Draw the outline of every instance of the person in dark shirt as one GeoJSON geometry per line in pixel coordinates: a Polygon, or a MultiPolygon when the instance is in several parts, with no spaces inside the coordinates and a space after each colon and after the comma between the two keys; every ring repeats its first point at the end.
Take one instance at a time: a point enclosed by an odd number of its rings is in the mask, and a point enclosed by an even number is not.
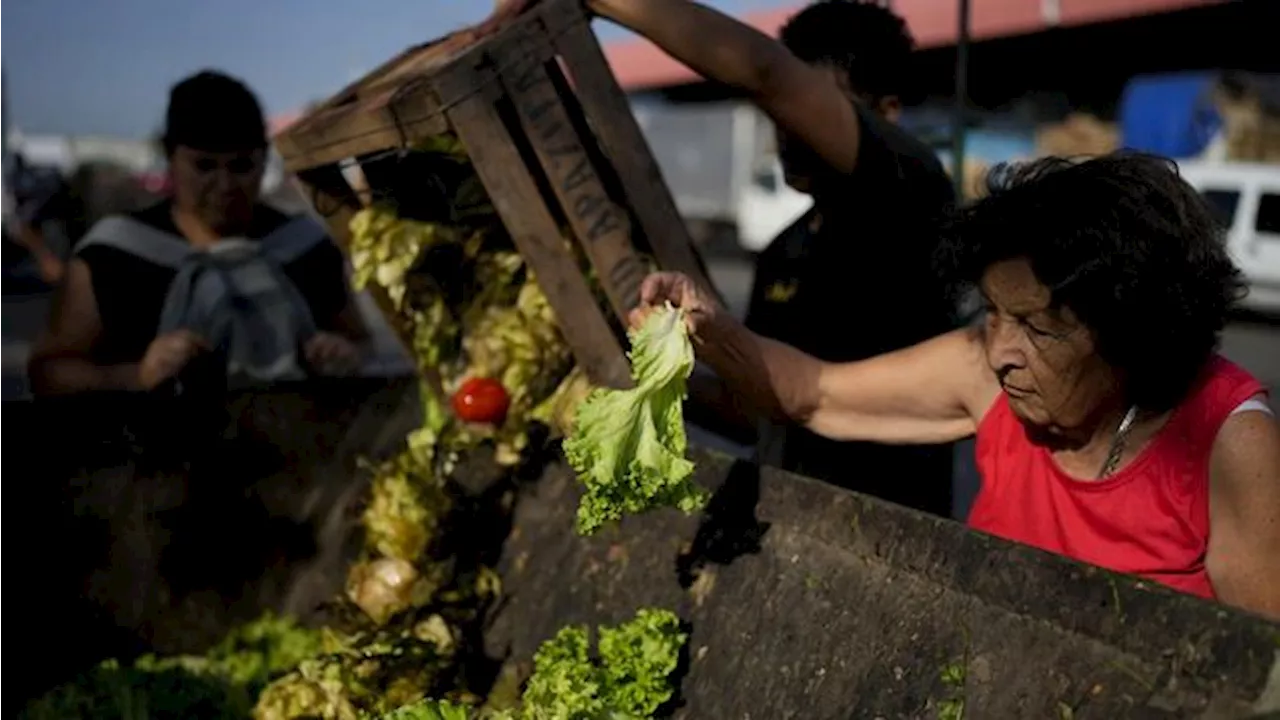
{"type": "MultiPolygon", "coordinates": [[[[932,253],[939,234],[939,222],[954,199],[950,180],[932,152],[894,125],[913,41],[902,19],[878,4],[853,0],[821,0],[800,11],[782,28],[781,43],[720,12],[686,0],[586,0],[589,9],[640,34],[701,75],[741,91],[773,119],[788,185],[815,198],[814,209],[776,239],[759,257],[747,323],[751,329],[829,361],[852,361],[912,345],[951,328],[953,312],[944,287],[932,271],[932,253]],[[833,332],[832,312],[842,315],[833,332]]],[[[690,382],[689,418],[695,423],[736,439],[755,438],[759,460],[936,514],[950,515],[951,446],[905,448],[827,441],[793,425],[782,427],[758,421],[713,375],[699,371],[690,382]]],[[[482,29],[494,27],[528,3],[516,0],[502,4],[482,29]]]]}
{"type": "Polygon", "coordinates": [[[48,395],[97,390],[148,390],[182,383],[193,365],[202,368],[196,381],[218,380],[239,372],[251,380],[299,379],[314,374],[343,374],[358,368],[367,334],[348,288],[344,257],[318,224],[308,218],[290,218],[257,201],[268,142],[261,108],[251,91],[234,78],[206,70],[173,86],[168,107],[165,146],[174,183],[173,197],[141,211],[98,221],[77,247],[55,299],[46,331],[37,341],[28,367],[34,393],[48,395]]]}
{"type": "MultiPolygon", "coordinates": [[[[814,207],[780,235],[757,258],[756,275],[745,322],[750,329],[830,361],[854,361],[905,348],[953,328],[953,313],[946,286],[933,270],[932,257],[945,211],[954,201],[952,183],[931,150],[896,126],[905,69],[909,67],[914,42],[905,23],[888,9],[873,3],[830,0],[813,4],[786,23],[781,42],[806,63],[838,67],[848,77],[859,136],[857,159],[851,171],[842,172],[782,128],[777,142],[789,185],[814,196],[814,207]],[[831,333],[828,316],[833,310],[848,316],[845,332],[831,333]]],[[[909,447],[831,441],[793,424],[759,423],[757,447],[763,461],[942,516],[951,514],[952,445],[909,447]]]]}

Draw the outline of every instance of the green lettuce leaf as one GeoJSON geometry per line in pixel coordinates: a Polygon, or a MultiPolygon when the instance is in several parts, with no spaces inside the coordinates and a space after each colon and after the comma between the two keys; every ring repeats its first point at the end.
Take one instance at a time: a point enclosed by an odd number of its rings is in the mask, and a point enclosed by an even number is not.
{"type": "Polygon", "coordinates": [[[436,700],[423,700],[378,717],[384,720],[649,720],[675,693],[672,675],[678,666],[680,653],[688,638],[675,614],[665,609],[641,608],[633,619],[614,628],[598,627],[597,653],[593,655],[587,626],[570,626],[561,629],[553,638],[541,644],[534,657],[534,670],[524,689],[519,708],[477,710],[436,700]]]}
{"type": "Polygon", "coordinates": [[[607,708],[600,696],[601,685],[598,672],[590,658],[588,633],[586,627],[567,627],[561,629],[554,638],[543,643],[534,656],[534,672],[527,685],[522,700],[525,720],[585,720],[600,717],[607,708]]]}
{"type": "Polygon", "coordinates": [[[427,700],[412,705],[406,706],[381,716],[381,720],[469,720],[471,715],[467,706],[455,705],[447,701],[427,700]]]}
{"type": "Polygon", "coordinates": [[[633,619],[614,628],[598,628],[598,658],[592,658],[587,627],[565,627],[552,639],[543,643],[534,657],[535,669],[526,687],[522,701],[522,720],[644,720],[650,718],[676,692],[671,676],[677,667],[681,650],[687,640],[677,616],[669,610],[642,608],[633,619]]]}
{"type": "Polygon", "coordinates": [[[683,312],[668,306],[653,312],[631,336],[631,363],[635,387],[628,390],[595,388],[577,409],[573,427],[562,446],[567,459],[587,489],[577,513],[577,527],[581,534],[589,534],[627,514],[638,513],[660,506],[673,506],[692,513],[705,505],[707,494],[690,480],[694,465],[686,459],[687,441],[684,427],[682,402],[686,394],[686,382],[694,367],[694,355],[683,312]]]}
{"type": "Polygon", "coordinates": [[[680,651],[688,637],[681,629],[679,618],[669,610],[641,608],[634,619],[615,628],[600,627],[598,646],[604,678],[605,705],[613,712],[630,717],[649,718],[672,697],[674,690],[670,677],[677,667],[680,651]]]}

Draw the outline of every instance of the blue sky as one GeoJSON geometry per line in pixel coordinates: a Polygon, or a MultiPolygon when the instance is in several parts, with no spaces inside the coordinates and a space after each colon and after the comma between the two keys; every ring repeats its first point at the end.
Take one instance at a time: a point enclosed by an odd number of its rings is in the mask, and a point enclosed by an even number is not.
{"type": "MultiPolygon", "coordinates": [[[[160,126],[168,87],[177,80],[206,66],[221,69],[245,80],[257,91],[268,113],[284,112],[324,97],[409,45],[420,43],[485,17],[493,0],[215,0],[209,3],[187,0],[9,0],[0,48],[9,120],[26,132],[96,134],[144,138],[160,126]]],[[[780,0],[717,0],[710,4],[733,12],[782,4],[780,0]]],[[[608,40],[627,36],[616,28],[597,22],[597,31],[608,40]]]]}

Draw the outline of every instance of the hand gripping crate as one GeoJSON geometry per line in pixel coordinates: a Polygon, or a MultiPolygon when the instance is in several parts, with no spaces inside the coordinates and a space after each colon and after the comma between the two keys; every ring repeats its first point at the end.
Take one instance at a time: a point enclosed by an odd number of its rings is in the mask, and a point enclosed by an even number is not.
{"type": "Polygon", "coordinates": [[[588,259],[616,317],[622,318],[639,303],[639,287],[649,268],[645,253],[650,254],[660,268],[684,272],[710,291],[711,286],[641,132],[589,26],[589,18],[577,0],[547,0],[533,6],[483,39],[468,30],[406,51],[320,105],[276,138],[277,148],[340,244],[350,240],[349,220],[372,196],[351,168],[443,133],[454,133],[463,144],[501,220],[557,314],[565,339],[593,383],[617,387],[630,386],[629,367],[616,330],[599,306],[572,253],[566,250],[561,225],[567,226],[588,259]]]}

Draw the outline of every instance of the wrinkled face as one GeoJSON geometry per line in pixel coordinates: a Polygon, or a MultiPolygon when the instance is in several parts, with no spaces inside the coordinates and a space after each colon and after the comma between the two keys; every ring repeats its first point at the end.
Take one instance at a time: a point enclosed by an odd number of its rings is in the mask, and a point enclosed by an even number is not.
{"type": "Polygon", "coordinates": [[[260,148],[236,152],[206,152],[179,145],[169,159],[174,182],[174,198],[179,207],[198,216],[214,230],[232,231],[244,228],[252,216],[252,210],[259,194],[265,163],[265,150],[260,148]]]}
{"type": "Polygon", "coordinates": [[[1092,334],[1068,308],[1052,307],[1050,289],[1037,280],[1028,261],[1017,259],[994,263],[983,275],[981,286],[987,309],[984,336],[987,361],[1000,382],[1017,417],[1025,423],[1053,436],[1067,436],[1113,406],[1119,390],[1119,381],[1113,369],[1097,354],[1092,334]]]}
{"type": "MultiPolygon", "coordinates": [[[[813,194],[815,185],[822,187],[825,177],[835,173],[822,158],[800,139],[791,137],[775,124],[774,128],[779,157],[787,184],[799,193],[813,194]]],[[[829,64],[822,63],[814,66],[831,74],[839,90],[850,100],[856,100],[890,122],[897,123],[902,106],[897,96],[875,97],[860,92],[850,86],[848,73],[839,68],[829,64]]]]}

